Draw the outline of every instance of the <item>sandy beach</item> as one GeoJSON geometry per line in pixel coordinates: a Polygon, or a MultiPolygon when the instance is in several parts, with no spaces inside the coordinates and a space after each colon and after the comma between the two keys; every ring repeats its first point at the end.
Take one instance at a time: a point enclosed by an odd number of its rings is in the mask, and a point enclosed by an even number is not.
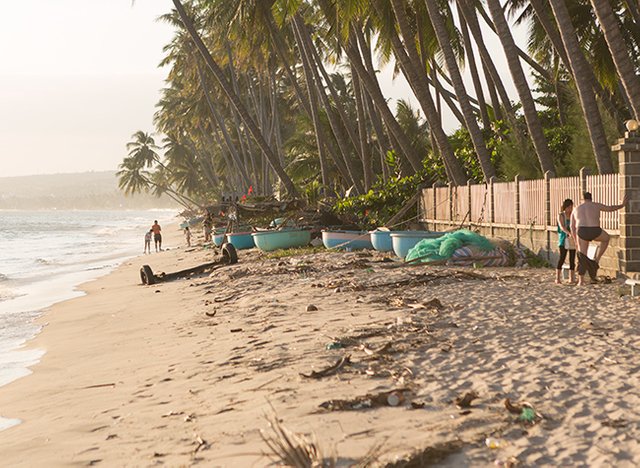
{"type": "MultiPolygon", "coordinates": [[[[269,419],[316,442],[324,457],[334,459],[337,465],[401,466],[410,459],[447,466],[568,466],[636,466],[640,460],[640,396],[637,359],[640,304],[615,282],[581,288],[554,285],[551,269],[494,268],[400,267],[382,254],[322,252],[273,259],[254,251],[241,251],[239,263],[202,276],[150,286],[141,286],[137,270],[146,262],[156,271],[175,271],[212,260],[212,250],[178,248],[128,261],[109,276],[82,286],[88,295],[53,306],[43,317],[44,331],[28,346],[47,350],[32,374],[0,389],[0,415],[21,419],[24,423],[0,433],[3,466],[266,466],[273,462],[263,436],[272,437],[269,419]],[[504,408],[507,397],[514,404],[533,408],[535,417],[528,422],[504,408]],[[454,402],[472,391],[478,393],[468,406],[454,402]]],[[[182,244],[177,231],[167,243],[170,247],[182,244]]]]}

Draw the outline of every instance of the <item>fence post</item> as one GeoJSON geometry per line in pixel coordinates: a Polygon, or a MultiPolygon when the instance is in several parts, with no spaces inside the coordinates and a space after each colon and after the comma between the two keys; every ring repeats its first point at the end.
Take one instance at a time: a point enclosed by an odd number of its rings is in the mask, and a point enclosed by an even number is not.
{"type": "Polygon", "coordinates": [[[449,195],[448,199],[449,203],[449,221],[452,226],[454,217],[453,210],[454,203],[453,202],[453,186],[451,182],[449,182],[448,185],[449,191],[448,189],[449,195]]]}
{"type": "Polygon", "coordinates": [[[489,207],[489,214],[490,232],[491,238],[495,236],[494,228],[495,218],[495,213],[494,190],[494,185],[496,178],[495,176],[492,176],[489,181],[489,185],[488,187],[490,200],[489,207]]]}
{"type": "Polygon", "coordinates": [[[472,204],[471,193],[471,179],[467,179],[467,193],[468,191],[467,198],[467,207],[468,217],[469,229],[472,229],[472,224],[471,226],[472,221],[471,214],[472,214],[471,209],[472,204]]]}
{"type": "Polygon", "coordinates": [[[436,193],[437,183],[434,182],[432,186],[433,196],[432,194],[433,207],[433,211],[432,218],[434,221],[434,230],[438,231],[435,225],[435,221],[439,218],[437,218],[437,197],[436,193]]]}
{"type": "Polygon", "coordinates": [[[589,169],[585,167],[582,167],[579,172],[580,184],[580,199],[582,199],[583,194],[587,191],[587,187],[586,178],[589,173],[589,169]]]}
{"type": "Polygon", "coordinates": [[[638,124],[636,121],[631,121],[626,123],[629,131],[625,133],[625,137],[619,140],[612,150],[618,152],[619,162],[619,188],[621,196],[627,195],[629,199],[627,206],[619,212],[620,244],[619,259],[621,272],[636,279],[640,279],[640,133],[637,128],[638,124]]]}
{"type": "Polygon", "coordinates": [[[515,219],[516,239],[516,243],[520,245],[520,188],[519,183],[520,179],[519,175],[514,176],[515,188],[515,219]]]}
{"type": "Polygon", "coordinates": [[[550,261],[551,249],[551,231],[548,229],[551,224],[551,218],[550,195],[550,179],[553,175],[551,171],[547,171],[544,175],[544,223],[546,242],[546,252],[547,260],[550,261]]]}

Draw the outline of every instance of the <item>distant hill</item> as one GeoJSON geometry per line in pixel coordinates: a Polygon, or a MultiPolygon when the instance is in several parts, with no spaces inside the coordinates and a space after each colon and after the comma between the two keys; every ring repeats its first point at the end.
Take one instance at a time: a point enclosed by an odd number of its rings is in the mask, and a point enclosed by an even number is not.
{"type": "Polygon", "coordinates": [[[25,176],[17,177],[0,177],[0,209],[131,209],[176,208],[176,203],[167,197],[157,198],[151,195],[145,194],[132,196],[126,196],[118,189],[116,176],[114,171],[25,176]]]}

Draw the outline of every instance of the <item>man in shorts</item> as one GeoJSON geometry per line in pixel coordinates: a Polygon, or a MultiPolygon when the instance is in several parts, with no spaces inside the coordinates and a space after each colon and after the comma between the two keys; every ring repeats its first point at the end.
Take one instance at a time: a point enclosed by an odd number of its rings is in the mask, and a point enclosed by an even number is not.
{"type": "Polygon", "coordinates": [[[155,220],[154,223],[151,228],[153,234],[156,252],[161,251],[162,251],[162,243],[161,226],[159,225],[157,220],[155,220]]]}
{"type": "Polygon", "coordinates": [[[605,205],[598,203],[592,201],[592,195],[588,192],[584,192],[583,197],[583,203],[574,209],[571,216],[571,226],[570,230],[577,246],[579,285],[584,285],[584,275],[588,269],[591,280],[595,280],[599,262],[606,250],[608,246],[610,238],[609,234],[600,227],[600,215],[601,211],[610,212],[618,210],[624,207],[629,198],[625,195],[621,204],[617,205],[605,205]],[[596,257],[592,260],[587,257],[589,243],[593,241],[599,242],[600,244],[596,257]]]}

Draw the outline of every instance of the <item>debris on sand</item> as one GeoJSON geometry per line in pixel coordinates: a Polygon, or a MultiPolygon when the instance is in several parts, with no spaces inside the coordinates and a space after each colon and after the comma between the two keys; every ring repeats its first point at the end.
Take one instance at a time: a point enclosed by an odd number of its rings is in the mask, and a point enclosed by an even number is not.
{"type": "Polygon", "coordinates": [[[461,450],[464,444],[459,440],[452,440],[427,447],[393,462],[388,463],[383,467],[388,468],[415,468],[435,465],[445,460],[448,456],[461,450]]]}
{"type": "Polygon", "coordinates": [[[294,433],[284,427],[275,416],[268,419],[269,425],[272,432],[271,434],[261,430],[260,433],[262,439],[270,449],[269,453],[265,454],[278,466],[287,466],[304,468],[309,467],[335,466],[335,460],[324,458],[317,442],[301,434],[294,433]]]}
{"type": "Polygon", "coordinates": [[[410,402],[413,393],[408,388],[401,388],[374,394],[368,394],[348,400],[329,400],[322,403],[318,406],[330,411],[348,411],[366,409],[389,406],[398,406],[405,402],[410,402]]]}
{"type": "Polygon", "coordinates": [[[519,415],[518,420],[526,424],[534,425],[542,419],[542,415],[536,412],[535,408],[531,404],[527,402],[515,403],[511,402],[511,400],[507,398],[504,403],[505,408],[512,414],[519,415]]]}
{"type": "Polygon", "coordinates": [[[305,374],[299,373],[302,377],[314,379],[318,379],[332,375],[336,374],[339,371],[345,366],[351,364],[350,355],[347,355],[337,360],[335,364],[322,370],[317,372],[313,371],[309,374],[305,374]]]}
{"type": "Polygon", "coordinates": [[[462,409],[466,408],[470,408],[472,401],[479,398],[478,392],[473,391],[468,392],[461,396],[455,398],[454,402],[458,408],[462,409]]]}

